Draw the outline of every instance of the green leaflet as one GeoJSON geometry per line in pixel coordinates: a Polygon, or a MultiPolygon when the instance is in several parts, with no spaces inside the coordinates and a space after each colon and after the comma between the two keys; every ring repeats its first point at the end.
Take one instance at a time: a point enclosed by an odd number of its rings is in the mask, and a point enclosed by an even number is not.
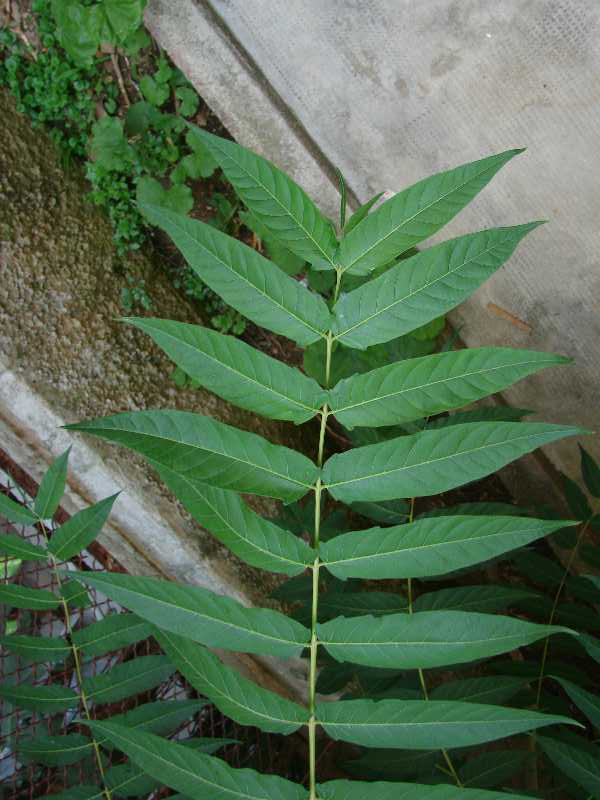
{"type": "Polygon", "coordinates": [[[338,578],[345,579],[349,577],[374,579],[428,577],[445,574],[495,557],[512,549],[518,548],[564,527],[565,520],[540,520],[527,517],[495,516],[457,516],[423,518],[412,523],[386,528],[376,528],[339,535],[321,545],[321,558],[328,570],[338,578]]]}
{"type": "Polygon", "coordinates": [[[158,627],[209,646],[245,652],[257,653],[284,657],[298,656],[309,640],[309,631],[298,623],[288,619],[281,613],[268,609],[247,608],[228,597],[217,595],[203,588],[175,584],[170,581],[119,574],[118,573],[76,573],[80,580],[99,589],[109,597],[158,627]]]}
{"type": "Polygon", "coordinates": [[[520,240],[541,223],[535,222],[517,226],[485,230],[459,237],[435,246],[397,264],[378,277],[340,298],[334,308],[334,321],[332,329],[335,339],[346,346],[363,350],[369,346],[385,342],[412,331],[449,311],[465,299],[500,267],[512,254],[520,240]]]}
{"type": "Polygon", "coordinates": [[[492,676],[461,679],[443,683],[429,693],[431,700],[458,700],[470,702],[498,704],[503,703],[518,693],[529,682],[524,678],[507,676],[492,676]]]}
{"type": "Polygon", "coordinates": [[[264,775],[248,769],[234,769],[219,759],[198,752],[182,745],[149,734],[131,730],[119,725],[97,721],[89,724],[92,731],[104,735],[148,774],[172,788],[192,798],[209,797],[213,800],[264,800],[271,797],[280,800],[306,800],[307,794],[303,787],[274,775],[264,775]]]}
{"type": "Polygon", "coordinates": [[[44,548],[34,544],[20,535],[10,534],[0,534],[0,553],[8,556],[25,560],[47,560],[48,556],[44,548]]]}
{"type": "Polygon", "coordinates": [[[591,495],[596,498],[600,498],[600,466],[581,445],[579,445],[581,460],[581,470],[585,485],[591,495]]]}
{"type": "Polygon", "coordinates": [[[600,750],[582,739],[573,735],[566,736],[564,731],[560,739],[543,736],[537,737],[538,745],[551,762],[564,774],[573,780],[595,798],[600,798],[600,750]]]}
{"type": "Polygon", "coordinates": [[[36,523],[37,517],[26,507],[14,501],[0,492],[0,514],[5,517],[10,521],[18,524],[29,525],[36,523]]]}
{"type": "Polygon", "coordinates": [[[502,390],[525,377],[546,367],[569,363],[569,358],[540,352],[502,348],[485,347],[446,352],[397,362],[363,374],[356,374],[339,382],[330,393],[329,403],[331,411],[344,427],[365,426],[374,427],[399,424],[464,406],[502,390]]]}
{"type": "Polygon", "coordinates": [[[508,800],[531,800],[530,796],[477,789],[466,789],[446,784],[432,785],[381,781],[371,782],[339,780],[335,780],[317,786],[320,800],[508,800]]]}
{"type": "Polygon", "coordinates": [[[342,617],[318,626],[319,640],[336,660],[384,668],[408,669],[441,667],[491,657],[537,641],[554,633],[573,633],[568,628],[540,625],[505,616],[453,611],[433,611],[411,614],[394,614],[378,617],[366,616],[347,619],[342,617]]]}
{"type": "Polygon", "coordinates": [[[101,800],[106,797],[103,788],[98,786],[80,785],[68,789],[64,791],[43,796],[40,800],[71,800],[101,800]]]}
{"type": "Polygon", "coordinates": [[[284,245],[294,253],[311,263],[325,261],[333,266],[337,243],[333,226],[330,220],[324,217],[301,187],[269,161],[244,148],[232,141],[215,136],[195,126],[190,126],[193,136],[198,137],[211,153],[240,197],[260,222],[284,245]]]}
{"type": "MultiPolygon", "coordinates": [[[[121,714],[114,714],[110,720],[116,724],[165,736],[170,735],[182,724],[193,716],[206,706],[208,702],[201,700],[186,700],[174,701],[158,700],[158,701],[146,703],[121,714]]],[[[104,744],[103,739],[97,740],[104,744]]]]}
{"type": "Polygon", "coordinates": [[[165,631],[157,630],[155,635],[162,648],[179,671],[197,691],[209,698],[218,708],[224,714],[242,725],[258,727],[262,730],[275,733],[290,734],[297,730],[308,721],[308,710],[291,701],[261,687],[241,675],[233,669],[222,664],[219,659],[205,648],[197,645],[189,640],[165,631]]]}
{"type": "Polygon", "coordinates": [[[356,502],[352,504],[352,510],[361,515],[374,521],[387,525],[402,524],[407,521],[409,514],[409,505],[407,501],[403,499],[396,499],[396,500],[384,502],[356,502]]]}
{"type": "Polygon", "coordinates": [[[358,208],[352,215],[344,226],[344,235],[346,236],[367,216],[371,209],[378,201],[385,192],[379,192],[373,196],[373,197],[358,208]]]}
{"type": "Polygon", "coordinates": [[[490,613],[512,607],[524,601],[538,599],[539,595],[532,591],[509,586],[485,584],[483,585],[455,586],[423,594],[418,597],[412,606],[415,611],[447,610],[476,611],[490,613]]]}
{"type": "Polygon", "coordinates": [[[68,687],[57,685],[33,685],[24,683],[14,686],[0,685],[0,696],[7,700],[16,707],[34,711],[49,712],[58,712],[77,707],[79,703],[79,695],[68,687]]]}
{"type": "Polygon", "coordinates": [[[50,736],[38,733],[35,737],[28,739],[19,738],[16,744],[16,748],[20,761],[27,764],[43,764],[49,766],[64,766],[76,763],[88,755],[93,746],[88,738],[79,734],[69,734],[62,736],[50,736]]]}
{"type": "Polygon", "coordinates": [[[164,351],[188,376],[219,396],[236,405],[272,419],[288,420],[297,424],[307,421],[316,415],[325,401],[327,394],[315,381],[294,368],[263,353],[232,336],[227,336],[200,326],[167,320],[147,318],[125,320],[150,335],[164,351]]]}
{"type": "Polygon", "coordinates": [[[440,229],[471,201],[505,163],[522,151],[515,148],[429,177],[411,186],[389,199],[350,232],[341,242],[337,259],[343,270],[353,274],[366,275],[376,267],[387,263],[440,229]]]}
{"type": "Polygon", "coordinates": [[[252,566],[292,576],[300,574],[314,562],[314,551],[301,539],[255,513],[244,503],[237,493],[211,487],[206,484],[192,481],[181,475],[165,468],[157,467],[161,479],[180,501],[186,510],[204,527],[237,556],[252,566]]]}
{"type": "Polygon", "coordinates": [[[16,634],[12,634],[7,636],[0,636],[0,645],[13,653],[17,654],[26,659],[33,662],[41,662],[46,661],[50,662],[63,661],[71,652],[71,647],[64,639],[16,634]]]}
{"type": "Polygon", "coordinates": [[[401,700],[386,700],[378,702],[370,700],[341,701],[333,703],[318,703],[316,717],[330,737],[365,746],[397,748],[414,750],[447,749],[479,744],[556,723],[577,724],[565,717],[543,714],[528,710],[504,708],[500,706],[449,701],[401,700]]]}
{"type": "Polygon", "coordinates": [[[320,597],[318,606],[319,618],[330,619],[338,615],[353,616],[369,613],[376,615],[383,614],[397,613],[408,609],[407,599],[402,595],[389,592],[380,592],[366,591],[364,592],[328,592],[320,597]]]}
{"type": "Polygon", "coordinates": [[[83,680],[82,688],[88,700],[96,704],[110,703],[151,690],[166,680],[174,673],[175,669],[166,657],[158,655],[139,656],[132,660],[118,664],[106,672],[83,680]]]}
{"type": "Polygon", "coordinates": [[[56,530],[52,535],[49,542],[48,549],[57,560],[64,561],[79,553],[94,541],[108,518],[114,503],[119,493],[116,494],[78,512],[56,530]]]}
{"type": "Polygon", "coordinates": [[[300,284],[256,251],[207,224],[167,210],[162,207],[141,203],[140,209],[169,235],[196,274],[229,305],[259,325],[289,338],[304,346],[320,340],[330,326],[330,313],[323,299],[300,284]]]}
{"type": "Polygon", "coordinates": [[[151,629],[149,624],[133,614],[123,613],[111,613],[103,619],[79,629],[73,632],[72,640],[74,645],[83,650],[87,657],[103,655],[111,651],[118,650],[149,637],[151,629]]]}
{"type": "Polygon", "coordinates": [[[55,608],[60,605],[60,599],[50,591],[42,589],[37,589],[10,583],[0,584],[0,603],[17,608],[32,610],[47,610],[55,608]]]}
{"type": "MultiPolygon", "coordinates": [[[[463,785],[468,787],[475,786],[484,788],[507,785],[515,773],[522,769],[525,763],[533,756],[526,751],[512,750],[495,750],[490,752],[485,752],[469,759],[460,771],[459,776],[463,785]]],[[[502,795],[505,800],[507,795],[502,795]]]]}
{"type": "Polygon", "coordinates": [[[592,723],[594,727],[600,729],[600,697],[585,690],[573,683],[563,678],[557,677],[554,679],[557,680],[566,692],[572,701],[592,723]]]}
{"type": "Polygon", "coordinates": [[[585,649],[589,656],[593,658],[596,662],[600,663],[600,640],[587,634],[582,634],[578,640],[585,649]]]}
{"type": "Polygon", "coordinates": [[[288,502],[298,499],[311,489],[319,473],[318,468],[305,456],[285,447],[271,444],[258,435],[236,429],[207,417],[184,411],[163,410],[125,413],[68,426],[69,429],[89,433],[126,446],[162,466],[169,468],[191,480],[208,481],[217,487],[279,498],[288,502]]]}
{"type": "Polygon", "coordinates": [[[49,519],[53,517],[57,510],[65,489],[69,456],[71,448],[69,447],[66,451],[53,461],[43,477],[36,496],[34,504],[34,512],[42,519],[49,519]]]}
{"type": "Polygon", "coordinates": [[[483,422],[452,426],[447,429],[427,431],[357,448],[330,458],[323,468],[323,483],[335,498],[346,503],[369,500],[386,500],[398,497],[427,496],[445,491],[486,476],[519,457],[547,443],[586,431],[573,427],[536,423],[483,422]]]}

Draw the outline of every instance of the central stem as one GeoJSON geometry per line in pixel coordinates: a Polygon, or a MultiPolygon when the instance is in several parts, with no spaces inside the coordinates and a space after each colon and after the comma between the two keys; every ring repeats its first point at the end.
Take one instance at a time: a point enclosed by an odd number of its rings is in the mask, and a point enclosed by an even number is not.
{"type": "MultiPolygon", "coordinates": [[[[322,489],[321,477],[316,482],[314,489],[315,493],[315,505],[314,528],[312,544],[315,554],[312,570],[311,638],[310,643],[310,661],[308,695],[309,717],[308,725],[309,745],[309,800],[316,800],[316,689],[318,640],[317,636],[320,562],[319,554],[322,489]]],[[[326,402],[321,409],[321,420],[318,445],[317,464],[320,469],[323,465],[325,437],[328,413],[328,406],[326,402]]],[[[325,381],[325,387],[329,389],[333,340],[330,330],[326,336],[325,381]]],[[[339,293],[339,272],[335,296],[339,293]]]]}

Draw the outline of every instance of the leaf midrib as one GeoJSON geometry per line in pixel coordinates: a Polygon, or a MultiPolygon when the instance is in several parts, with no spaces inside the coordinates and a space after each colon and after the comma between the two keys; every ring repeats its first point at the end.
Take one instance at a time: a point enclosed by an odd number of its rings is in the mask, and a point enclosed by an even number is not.
{"type": "MultiPolygon", "coordinates": [[[[92,700],[103,694],[127,685],[140,679],[151,675],[156,672],[161,672],[169,666],[168,662],[164,661],[145,670],[136,672],[116,682],[112,681],[105,686],[93,691],[86,691],[86,699],[92,700]]],[[[91,679],[94,680],[105,678],[110,679],[110,672],[106,672],[91,679]]],[[[140,663],[131,661],[126,663],[140,663]]]]}
{"type": "MultiPolygon", "coordinates": [[[[427,290],[437,283],[446,279],[450,276],[459,271],[472,262],[491,252],[504,244],[511,237],[507,234],[505,238],[500,241],[496,241],[493,245],[489,246],[470,257],[462,261],[453,269],[448,270],[428,283],[420,285],[417,289],[412,291],[384,307],[379,309],[374,313],[354,324],[345,330],[332,336],[334,340],[340,339],[357,328],[361,327],[390,309],[410,299],[415,295],[427,290]]],[[[389,278],[389,273],[384,273],[381,278],[389,278]]],[[[372,288],[373,283],[364,285],[372,288]]],[[[361,292],[363,287],[361,287],[355,292],[361,292]]],[[[345,296],[350,299],[352,293],[345,296]]]]}

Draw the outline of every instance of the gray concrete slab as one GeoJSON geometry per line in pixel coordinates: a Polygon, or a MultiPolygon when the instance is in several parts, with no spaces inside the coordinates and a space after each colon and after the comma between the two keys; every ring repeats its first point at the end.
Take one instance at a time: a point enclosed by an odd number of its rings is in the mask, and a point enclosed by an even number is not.
{"type": "MultiPolygon", "coordinates": [[[[239,140],[265,154],[292,173],[329,213],[336,206],[331,167],[340,166],[356,196],[363,201],[379,189],[397,190],[433,172],[515,146],[528,147],[461,216],[444,230],[443,238],[482,227],[545,218],[551,222],[533,234],[510,263],[452,317],[469,345],[495,344],[560,351],[576,358],[576,367],[543,373],[506,392],[508,402],[539,410],[541,417],[598,428],[598,390],[600,371],[600,240],[598,191],[600,107],[600,4],[595,0],[422,0],[297,0],[284,4],[271,0],[177,0],[150,0],[147,18],[152,31],[239,140]]],[[[572,441],[553,446],[548,454],[560,468],[575,473],[577,453],[572,441]]],[[[586,443],[600,457],[600,437],[586,443]]]]}

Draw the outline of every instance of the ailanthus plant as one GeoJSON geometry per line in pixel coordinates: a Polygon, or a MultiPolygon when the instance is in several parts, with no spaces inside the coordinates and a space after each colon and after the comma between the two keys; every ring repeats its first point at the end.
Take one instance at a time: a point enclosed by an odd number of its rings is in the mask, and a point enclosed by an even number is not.
{"type": "Polygon", "coordinates": [[[505,262],[537,222],[477,231],[402,257],[453,219],[519,151],[511,150],[429,177],[377,205],[370,201],[347,220],[343,200],[338,229],[294,181],[268,161],[232,142],[192,128],[260,225],[284,247],[311,265],[311,289],[256,251],[215,228],[156,205],[141,204],[145,216],[169,235],[200,279],[243,316],[304,348],[312,376],[274,359],[243,342],[202,327],[150,317],[126,320],[149,335],[190,378],[235,405],[272,419],[304,424],[307,455],[201,415],[173,409],[127,412],[69,426],[141,453],[196,520],[249,565],[310,583],[309,613],[302,622],[274,609],[250,608],[206,589],[122,574],[82,574],[78,577],[152,624],[165,654],[194,687],[236,722],[287,735],[305,727],[309,776],[307,788],[281,777],[231,768],[217,758],[112,721],[88,722],[94,736],[107,739],[146,772],[188,797],[320,800],[495,800],[502,792],[466,788],[454,761],[471,747],[552,724],[571,724],[567,716],[503,705],[515,692],[515,677],[499,675],[478,687],[468,678],[430,689],[426,672],[488,659],[545,640],[554,633],[573,634],[569,627],[541,624],[497,612],[513,606],[516,598],[506,586],[460,587],[462,592],[428,592],[425,580],[462,570],[530,544],[570,523],[474,507],[431,515],[419,514],[415,499],[442,493],[485,476],[538,447],[581,431],[571,426],[521,421],[510,409],[446,414],[484,398],[543,368],[562,364],[569,359],[548,353],[487,347],[394,360],[394,343],[430,325],[472,293],[505,262]],[[321,735],[367,748],[434,753],[439,782],[320,780],[316,749],[321,735]],[[307,655],[306,702],[285,699],[239,674],[208,647],[287,659],[307,655]],[[419,693],[332,700],[316,690],[320,669],[330,671],[378,670],[418,676],[419,693]],[[239,493],[277,498],[315,511],[310,540],[254,513],[239,493]],[[405,580],[405,599],[371,611],[372,596],[355,592],[342,616],[331,613],[324,587],[358,586],[364,581],[405,580]],[[349,531],[326,515],[334,503],[391,524],[349,531]],[[351,439],[362,431],[364,444],[332,454],[331,425],[342,425],[351,439]],[[363,355],[387,348],[387,363],[365,371],[363,355]]]}

